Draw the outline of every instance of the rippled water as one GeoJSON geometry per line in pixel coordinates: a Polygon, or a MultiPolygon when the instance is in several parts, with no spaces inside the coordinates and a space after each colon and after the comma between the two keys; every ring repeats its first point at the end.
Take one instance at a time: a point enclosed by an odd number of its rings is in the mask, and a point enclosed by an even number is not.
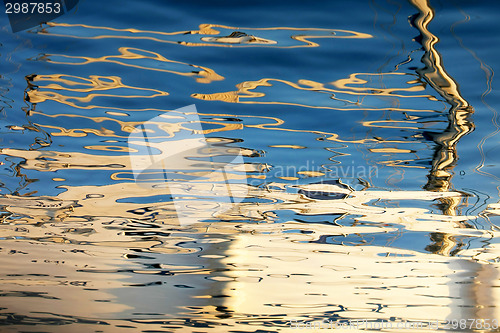
{"type": "MultiPolygon", "coordinates": [[[[2,14],[0,36],[1,165],[0,188],[0,319],[2,332],[173,332],[276,332],[293,328],[289,322],[343,322],[358,319],[373,323],[435,321],[445,330],[446,321],[457,319],[500,319],[499,266],[499,130],[497,108],[500,94],[493,74],[498,65],[499,4],[493,1],[334,1],[311,4],[297,1],[265,4],[209,2],[178,3],[101,1],[81,1],[76,10],[42,26],[14,34],[2,14]],[[127,140],[134,127],[162,113],[196,103],[206,139],[223,144],[237,143],[246,163],[228,175],[248,182],[238,207],[211,215],[202,197],[183,199],[198,223],[179,226],[173,199],[164,189],[139,186],[134,180],[127,140]]],[[[207,191],[222,180],[206,178],[207,191]]]]}

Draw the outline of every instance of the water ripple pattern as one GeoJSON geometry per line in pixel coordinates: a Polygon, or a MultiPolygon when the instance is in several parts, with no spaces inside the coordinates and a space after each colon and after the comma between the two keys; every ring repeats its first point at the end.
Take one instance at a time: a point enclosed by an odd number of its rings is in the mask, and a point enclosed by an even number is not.
{"type": "Polygon", "coordinates": [[[345,324],[357,320],[365,323],[358,331],[378,331],[377,325],[404,323],[420,324],[423,331],[443,329],[454,320],[467,319],[477,325],[500,320],[500,245],[500,210],[497,106],[500,101],[493,71],[498,67],[498,21],[492,14],[499,4],[415,0],[390,2],[378,0],[314,4],[292,1],[283,6],[246,4],[219,5],[195,1],[196,5],[143,1],[135,3],[104,2],[99,9],[82,0],[75,11],[30,30],[12,35],[5,16],[0,31],[0,297],[0,332],[286,332],[296,325],[345,324]],[[145,186],[136,180],[130,156],[142,156],[140,147],[126,142],[150,118],[148,149],[163,155],[161,142],[178,139],[187,132],[203,136],[225,156],[242,155],[244,163],[230,165],[223,174],[170,168],[173,186],[145,186]],[[232,195],[240,202],[223,211],[212,205],[222,183],[229,181],[239,182],[232,195]],[[198,130],[178,109],[196,103],[202,129],[198,130]],[[178,224],[178,202],[197,224],[178,224]],[[179,185],[188,179],[206,196],[179,185]]]}

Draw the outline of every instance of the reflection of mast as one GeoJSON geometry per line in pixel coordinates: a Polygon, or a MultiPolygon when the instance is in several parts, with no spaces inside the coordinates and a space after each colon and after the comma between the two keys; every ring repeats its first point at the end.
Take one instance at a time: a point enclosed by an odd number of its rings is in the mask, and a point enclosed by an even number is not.
{"type": "MultiPolygon", "coordinates": [[[[418,9],[419,13],[413,18],[412,23],[420,33],[420,42],[425,52],[421,60],[426,67],[417,70],[418,74],[451,105],[448,115],[448,126],[444,131],[433,135],[433,140],[438,145],[432,160],[432,164],[427,183],[424,188],[430,191],[448,191],[451,186],[452,173],[448,170],[454,167],[457,159],[456,145],[462,137],[473,130],[474,126],[468,119],[469,115],[475,111],[461,95],[457,84],[454,80],[444,69],[441,56],[435,47],[439,39],[428,30],[428,26],[434,17],[434,11],[427,0],[409,0],[410,3],[418,9]]],[[[437,244],[439,248],[436,252],[450,256],[452,248],[456,245],[452,237],[446,234],[436,235],[440,240],[437,244]]],[[[445,215],[455,215],[460,198],[448,198],[441,201],[440,207],[445,215]]]]}
{"type": "MultiPolygon", "coordinates": [[[[448,170],[453,167],[457,159],[456,145],[459,140],[474,129],[474,125],[467,117],[474,112],[473,108],[460,94],[457,83],[448,75],[444,69],[440,55],[434,47],[440,40],[427,29],[434,16],[434,11],[427,0],[410,0],[408,1],[418,9],[419,13],[412,21],[421,34],[421,43],[425,52],[422,61],[425,67],[416,71],[451,105],[448,116],[448,127],[441,133],[434,135],[433,139],[438,145],[433,158],[431,169],[425,189],[432,191],[446,191],[450,188],[452,175],[448,170]]],[[[463,288],[461,298],[469,299],[478,306],[471,309],[462,308],[459,315],[455,314],[450,318],[460,317],[465,318],[496,318],[493,304],[497,301],[492,293],[492,281],[498,279],[498,272],[487,265],[479,265],[474,262],[466,261],[467,269],[476,276],[471,288],[463,288]]],[[[428,246],[428,250],[445,255],[454,255],[452,250],[456,245],[456,241],[451,235],[444,233],[431,233],[431,238],[436,243],[432,246],[428,246]]],[[[441,208],[446,215],[456,215],[456,208],[459,203],[459,199],[447,198],[441,201],[441,208]]]]}
{"type": "Polygon", "coordinates": [[[469,104],[461,95],[457,84],[453,79],[445,70],[443,66],[441,56],[435,47],[439,39],[428,30],[428,26],[434,17],[434,11],[427,0],[409,0],[409,2],[417,8],[419,13],[412,21],[414,25],[419,31],[421,35],[421,43],[425,52],[421,60],[424,63],[425,67],[416,71],[451,105],[448,116],[449,123],[447,128],[441,133],[434,135],[433,138],[438,145],[433,158],[431,170],[425,188],[432,191],[447,191],[450,187],[450,183],[452,175],[448,170],[454,166],[457,159],[456,145],[460,138],[473,130],[474,126],[468,119],[468,115],[474,112],[473,108],[469,104]]]}

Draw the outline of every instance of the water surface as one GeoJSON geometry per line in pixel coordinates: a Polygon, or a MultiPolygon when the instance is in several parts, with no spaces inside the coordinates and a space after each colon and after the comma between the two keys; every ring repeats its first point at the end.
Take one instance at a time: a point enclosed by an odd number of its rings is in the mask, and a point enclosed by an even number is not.
{"type": "MultiPolygon", "coordinates": [[[[290,321],[330,321],[339,323],[354,320],[405,322],[436,321],[442,326],[452,319],[499,319],[499,193],[500,167],[497,105],[500,97],[494,74],[498,65],[499,5],[493,1],[377,1],[244,3],[202,2],[182,3],[94,1],[81,1],[74,11],[42,26],[12,34],[5,14],[1,19],[0,234],[0,312],[1,332],[50,332],[273,332],[290,330],[290,321]],[[162,189],[149,189],[135,184],[127,140],[134,127],[160,114],[196,103],[206,138],[217,143],[239,145],[246,165],[230,174],[232,178],[244,177],[247,184],[240,206],[217,215],[208,214],[202,198],[185,199],[199,223],[179,226],[172,197],[162,189]]],[[[208,178],[207,186],[222,180],[208,178]]]]}

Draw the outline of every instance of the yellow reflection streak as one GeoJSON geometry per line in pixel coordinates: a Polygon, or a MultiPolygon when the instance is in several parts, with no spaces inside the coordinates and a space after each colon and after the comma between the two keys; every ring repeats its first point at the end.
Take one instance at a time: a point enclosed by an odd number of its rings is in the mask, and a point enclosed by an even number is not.
{"type": "MultiPolygon", "coordinates": [[[[428,181],[424,188],[431,191],[449,191],[452,187],[451,182],[452,174],[449,170],[453,168],[458,158],[456,145],[461,138],[474,129],[474,124],[469,121],[468,116],[475,111],[462,96],[454,79],[445,71],[440,53],[436,50],[435,46],[440,39],[429,31],[428,26],[434,18],[434,11],[428,0],[410,0],[410,3],[416,7],[419,13],[414,22],[422,37],[422,45],[425,52],[421,60],[425,66],[417,72],[451,105],[448,115],[449,126],[441,133],[433,137],[438,146],[432,161],[432,166],[428,176],[428,181]]],[[[445,235],[432,235],[440,240],[436,245],[439,253],[449,255],[456,242],[452,236],[445,235]]],[[[459,201],[453,198],[441,199],[443,213],[449,215],[455,215],[459,201]]]]}
{"type": "Polygon", "coordinates": [[[377,121],[364,121],[362,122],[363,126],[368,127],[386,128],[397,129],[412,129],[416,130],[420,129],[419,127],[409,126],[388,125],[382,125],[386,123],[397,124],[415,124],[415,122],[414,121],[410,121],[384,120],[379,120],[377,121]]]}
{"type": "Polygon", "coordinates": [[[424,169],[428,169],[424,166],[415,165],[411,165],[408,163],[415,161],[414,159],[403,160],[401,159],[397,159],[395,160],[383,161],[379,161],[376,163],[381,164],[388,166],[400,168],[411,168],[424,169]]]}
{"type": "Polygon", "coordinates": [[[82,24],[69,24],[65,23],[47,22],[48,27],[58,27],[67,28],[78,27],[88,29],[109,31],[132,34],[146,34],[160,36],[178,36],[198,34],[203,35],[216,35],[221,33],[216,28],[227,29],[231,31],[244,30],[253,31],[251,30],[264,31],[283,31],[320,32],[324,32],[332,34],[327,36],[321,35],[309,34],[293,35],[289,37],[306,45],[277,46],[271,45],[234,44],[214,43],[195,43],[191,42],[166,40],[150,36],[105,35],[89,36],[83,36],[53,33],[43,29],[41,33],[53,36],[62,37],[67,37],[81,39],[107,39],[111,38],[124,39],[144,39],[164,43],[175,44],[194,47],[203,46],[230,47],[266,47],[287,48],[316,47],[320,45],[309,40],[311,39],[324,38],[351,39],[363,39],[374,38],[370,34],[347,30],[335,29],[302,28],[280,27],[258,28],[233,27],[224,25],[208,24],[201,24],[198,30],[192,30],[173,32],[150,31],[146,30],[130,29],[121,29],[99,26],[94,26],[82,24]]]}
{"type": "MultiPolygon", "coordinates": [[[[128,135],[117,135],[114,131],[101,127],[101,129],[91,128],[83,128],[67,129],[63,127],[39,123],[34,123],[39,127],[59,130],[61,132],[52,132],[49,134],[56,136],[83,137],[90,133],[96,135],[101,136],[121,138],[128,138],[128,135]]],[[[122,121],[114,118],[106,117],[94,117],[71,114],[62,114],[50,115],[34,111],[31,115],[38,115],[53,118],[63,117],[87,119],[97,123],[108,122],[118,123],[122,132],[128,133],[132,133],[137,126],[143,123],[142,121],[122,121]]],[[[168,135],[160,135],[154,136],[160,139],[163,138],[172,138],[175,134],[181,130],[190,130],[190,128],[184,125],[189,125],[189,121],[180,121],[175,123],[155,122],[150,122],[148,123],[157,125],[159,131],[168,135]]],[[[243,129],[243,124],[238,124],[208,121],[201,121],[202,124],[207,124],[218,125],[221,127],[203,130],[203,134],[236,130],[243,129]]]]}
{"type": "Polygon", "coordinates": [[[265,78],[255,81],[246,81],[235,85],[238,90],[226,92],[207,94],[193,93],[191,97],[202,100],[221,101],[230,103],[284,105],[305,107],[310,108],[340,110],[348,111],[360,109],[370,111],[390,110],[406,112],[437,112],[433,110],[428,110],[408,109],[396,107],[372,108],[361,104],[357,101],[353,101],[336,97],[336,94],[342,94],[358,96],[372,96],[376,97],[385,96],[405,98],[425,98],[431,100],[436,100],[432,95],[410,95],[394,94],[398,91],[410,92],[411,93],[424,90],[423,83],[414,80],[405,82],[408,84],[416,84],[407,88],[398,87],[394,88],[358,87],[369,82],[358,77],[363,75],[384,77],[391,76],[409,75],[400,73],[354,73],[349,78],[332,82],[331,84],[339,89],[326,88],[324,84],[309,80],[300,80],[296,83],[285,80],[269,78],[265,78]],[[343,107],[321,106],[308,105],[290,102],[283,102],[269,101],[261,102],[253,100],[248,102],[241,99],[245,99],[265,97],[266,93],[253,91],[259,87],[273,87],[273,82],[281,83],[298,90],[314,92],[327,94],[331,94],[331,99],[356,106],[355,108],[343,107]]]}
{"type": "Polygon", "coordinates": [[[32,82],[36,82],[37,89],[27,91],[29,102],[34,104],[43,102],[47,100],[51,100],[74,107],[85,109],[92,107],[77,106],[72,100],[85,103],[92,101],[96,97],[140,98],[152,98],[162,96],[168,96],[167,92],[155,89],[136,87],[123,84],[120,77],[116,76],[104,76],[92,75],[87,78],[63,74],[53,74],[49,75],[37,75],[30,78],[32,82]],[[45,91],[39,89],[65,90],[65,91],[86,93],[96,91],[105,91],[117,89],[128,89],[148,92],[153,93],[150,95],[125,95],[111,94],[91,93],[83,97],[73,96],[68,96],[52,91],[45,91]],[[37,84],[44,81],[55,82],[44,85],[37,84]],[[84,88],[71,88],[74,86],[79,86],[84,88]],[[64,83],[65,87],[62,86],[64,83]]]}
{"type": "Polygon", "coordinates": [[[219,75],[213,70],[209,68],[186,63],[178,61],[170,60],[155,52],[129,47],[121,47],[117,50],[121,53],[118,55],[112,55],[95,58],[82,56],[72,56],[60,54],[49,54],[42,57],[48,62],[57,64],[72,65],[84,65],[103,62],[106,63],[113,63],[123,66],[169,73],[184,76],[196,77],[197,82],[204,83],[209,83],[213,81],[219,81],[224,79],[224,77],[219,75]],[[201,70],[195,72],[191,71],[186,72],[182,72],[171,70],[137,65],[126,63],[119,60],[140,60],[145,59],[167,63],[178,64],[196,68],[201,70]],[[51,57],[59,57],[71,59],[81,60],[81,62],[69,62],[51,60],[51,57]]]}
{"type": "MultiPolygon", "coordinates": [[[[367,139],[351,140],[341,139],[337,133],[314,130],[293,129],[281,127],[285,122],[281,118],[272,117],[247,115],[225,114],[198,113],[201,116],[229,117],[238,118],[249,118],[255,120],[259,120],[260,124],[230,124],[222,122],[213,122],[202,120],[201,123],[220,125],[222,127],[211,129],[207,129],[203,131],[204,134],[244,129],[245,127],[250,128],[256,128],[264,130],[283,131],[297,133],[307,133],[325,136],[325,140],[327,140],[344,143],[357,143],[380,142],[376,139],[367,139]]],[[[123,138],[128,138],[128,136],[117,135],[114,131],[101,127],[100,129],[92,128],[80,128],[68,129],[58,126],[40,123],[35,124],[40,127],[59,130],[59,132],[50,132],[51,135],[56,136],[83,137],[92,134],[100,136],[123,138]]],[[[97,123],[107,122],[111,122],[119,124],[121,131],[131,134],[135,127],[143,123],[142,122],[126,121],[108,117],[94,117],[71,114],[59,114],[53,115],[32,111],[31,114],[51,118],[64,117],[88,119],[97,123]]],[[[159,135],[158,138],[170,138],[182,129],[189,130],[189,128],[183,126],[183,122],[171,123],[173,124],[158,123],[159,128],[167,133],[167,137],[159,135]]],[[[114,108],[125,111],[159,111],[173,113],[177,111],[154,109],[135,109],[131,110],[120,108],[114,108]]],[[[396,140],[384,140],[385,143],[395,143],[408,144],[408,141],[396,140]]],[[[107,108],[103,106],[92,106],[92,108],[107,108]]]]}
{"type": "Polygon", "coordinates": [[[294,31],[315,31],[345,33],[345,36],[339,35],[335,38],[349,38],[364,39],[373,38],[371,34],[357,32],[349,30],[335,29],[309,28],[280,27],[257,28],[243,27],[237,27],[215,24],[200,24],[200,30],[189,31],[193,34],[219,34],[220,32],[214,28],[222,28],[232,30],[257,30],[264,31],[287,30],[294,31]]]}
{"type": "Polygon", "coordinates": [[[424,91],[425,87],[422,83],[415,79],[414,75],[406,73],[389,72],[387,73],[354,73],[349,76],[349,78],[341,79],[335,81],[330,84],[341,90],[337,91],[332,90],[332,92],[340,92],[355,95],[368,95],[387,96],[404,98],[421,97],[431,99],[434,97],[430,95],[407,95],[395,94],[393,93],[398,91],[409,92],[415,92],[424,91]],[[388,88],[366,87],[365,84],[369,83],[369,81],[359,77],[361,76],[374,77],[383,79],[384,77],[391,76],[410,76],[413,80],[405,81],[406,84],[411,85],[407,88],[399,87],[392,88],[388,88]]]}
{"type": "MultiPolygon", "coordinates": [[[[84,98],[65,96],[60,93],[42,91],[39,89],[66,90],[72,92],[81,92],[104,91],[121,87],[149,91],[160,92],[152,96],[140,96],[144,97],[151,97],[167,93],[158,90],[135,87],[124,85],[119,77],[90,76],[90,78],[85,78],[69,75],[54,74],[50,75],[33,76],[32,81],[39,88],[28,92],[30,102],[39,103],[48,99],[54,100],[75,107],[83,109],[103,108],[124,111],[134,111],[153,110],[165,112],[169,110],[151,109],[128,109],[113,107],[91,105],[81,106],[69,101],[73,98],[82,101],[89,101],[96,96],[116,96],[101,94],[91,94],[84,98]],[[46,85],[39,84],[48,81],[46,85]]],[[[351,83],[345,80],[336,81],[337,86],[345,87],[346,91],[335,89],[326,88],[324,84],[308,80],[300,80],[296,83],[275,79],[264,79],[257,81],[244,82],[238,85],[241,92],[249,96],[261,97],[265,94],[252,91],[257,86],[272,86],[272,82],[278,82],[286,84],[296,89],[314,92],[322,90],[326,93],[344,93],[355,95],[363,94],[369,95],[376,89],[377,95],[396,96],[396,91],[417,92],[421,90],[416,81],[407,81],[410,86],[406,88],[359,88],[355,86],[368,82],[360,77],[366,75],[371,76],[371,74],[359,73],[350,76],[351,83]]],[[[226,116],[241,118],[246,117],[258,120],[259,124],[231,124],[215,122],[202,122],[220,125],[220,128],[205,130],[205,133],[209,133],[243,129],[244,127],[278,131],[285,131],[299,133],[309,133],[326,136],[326,140],[355,143],[378,142],[378,139],[344,140],[335,133],[320,131],[282,128],[284,121],[274,117],[259,117],[244,115],[206,114],[199,115],[226,116]]],[[[82,137],[91,134],[110,137],[127,138],[123,135],[118,135],[112,130],[104,128],[81,128],[69,129],[49,124],[36,123],[38,126],[58,130],[51,133],[51,135],[58,136],[82,137]]],[[[97,123],[109,121],[119,124],[122,131],[129,134],[140,122],[127,122],[107,117],[92,117],[69,114],[53,115],[44,114],[33,111],[33,114],[49,117],[69,117],[89,119],[97,123]]],[[[167,128],[166,131],[169,137],[173,136],[180,128],[167,128]]],[[[404,78],[400,74],[382,73],[386,77],[391,76],[404,78]]],[[[409,143],[400,140],[386,140],[385,142],[409,143]]],[[[418,95],[414,96],[400,95],[408,97],[430,97],[425,95],[418,95]]],[[[121,52],[127,54],[125,48],[121,52]]],[[[118,97],[132,97],[119,95],[118,97]]]]}

